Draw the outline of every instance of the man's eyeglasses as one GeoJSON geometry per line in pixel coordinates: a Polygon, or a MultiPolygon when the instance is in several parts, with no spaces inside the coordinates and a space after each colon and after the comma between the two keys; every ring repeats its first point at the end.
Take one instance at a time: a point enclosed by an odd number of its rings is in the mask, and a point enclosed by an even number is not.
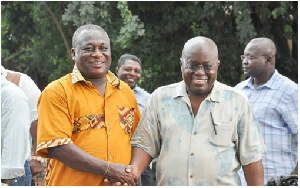
{"type": "Polygon", "coordinates": [[[199,68],[203,70],[207,73],[212,71],[213,70],[214,70],[215,63],[211,63],[203,65],[199,65],[196,63],[191,63],[185,62],[187,61],[183,58],[180,58],[181,61],[185,63],[184,64],[188,67],[187,68],[193,72],[196,72],[199,68]]]}
{"type": "Polygon", "coordinates": [[[242,55],[240,56],[242,61],[246,60],[244,59],[251,60],[259,58],[257,57],[266,56],[270,56],[268,55],[262,55],[256,56],[246,55],[242,55]]]}

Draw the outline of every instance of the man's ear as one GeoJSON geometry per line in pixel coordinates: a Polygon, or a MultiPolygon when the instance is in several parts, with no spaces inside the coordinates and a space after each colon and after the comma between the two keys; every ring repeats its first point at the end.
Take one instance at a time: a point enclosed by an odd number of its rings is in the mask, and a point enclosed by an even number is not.
{"type": "Polygon", "coordinates": [[[119,69],[117,66],[115,69],[115,74],[118,75],[119,69]]]}
{"type": "Polygon", "coordinates": [[[271,65],[272,63],[272,56],[268,55],[267,54],[266,59],[265,66],[271,65]]]}
{"type": "Polygon", "coordinates": [[[75,60],[75,49],[73,47],[71,50],[71,54],[72,60],[75,60]]]}
{"type": "Polygon", "coordinates": [[[272,57],[273,56],[269,55],[267,57],[267,62],[271,63],[272,59],[272,57]]]}

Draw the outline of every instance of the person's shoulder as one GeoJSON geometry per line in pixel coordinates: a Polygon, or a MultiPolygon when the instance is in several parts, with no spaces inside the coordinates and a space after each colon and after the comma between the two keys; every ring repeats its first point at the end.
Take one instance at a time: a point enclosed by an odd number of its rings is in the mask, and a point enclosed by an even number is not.
{"type": "Polygon", "coordinates": [[[22,79],[29,82],[34,82],[30,76],[26,74],[21,72],[16,72],[19,73],[21,76],[20,80],[21,79],[22,79]]]}
{"type": "Polygon", "coordinates": [[[242,81],[233,87],[239,89],[243,89],[244,87],[248,85],[250,78],[247,79],[242,81]]]}
{"type": "Polygon", "coordinates": [[[179,88],[177,87],[180,87],[180,83],[184,81],[181,81],[181,82],[169,84],[170,85],[161,86],[154,90],[152,94],[150,95],[157,96],[171,96],[173,95],[175,90],[179,88]]]}
{"type": "MultiPolygon", "coordinates": [[[[221,91],[224,95],[229,96],[229,95],[232,96],[240,97],[240,98],[248,100],[246,99],[248,99],[246,95],[238,88],[236,86],[234,87],[230,86],[220,82],[216,81],[215,84],[216,85],[218,90],[222,90],[221,91]]],[[[243,81],[244,82],[247,80],[243,81]]]]}
{"type": "Polygon", "coordinates": [[[293,81],[287,77],[279,73],[278,73],[275,79],[273,86],[274,90],[276,90],[278,94],[280,91],[283,96],[282,101],[289,101],[293,98],[298,97],[298,84],[293,81]]]}
{"type": "Polygon", "coordinates": [[[174,83],[167,85],[158,87],[156,90],[168,90],[177,88],[181,82],[176,82],[178,83],[174,83]]]}
{"type": "Polygon", "coordinates": [[[6,68],[6,72],[12,74],[16,74],[20,75],[20,80],[23,80],[25,82],[34,82],[31,77],[24,73],[11,70],[7,69],[6,68]]]}
{"type": "Polygon", "coordinates": [[[298,86],[297,83],[296,83],[287,77],[279,73],[278,74],[278,75],[276,79],[278,84],[279,83],[281,83],[277,85],[281,86],[285,86],[293,88],[298,86]]]}
{"type": "Polygon", "coordinates": [[[138,86],[136,86],[135,89],[136,91],[144,95],[149,96],[150,96],[150,93],[148,92],[144,89],[138,86]]]}
{"type": "Polygon", "coordinates": [[[60,78],[51,82],[45,87],[44,91],[49,90],[55,90],[65,87],[71,86],[72,83],[71,82],[72,78],[71,77],[72,75],[70,74],[66,74],[68,75],[63,76],[60,78]]]}
{"type": "Polygon", "coordinates": [[[17,86],[11,82],[6,80],[5,79],[5,83],[2,86],[1,90],[1,94],[3,98],[15,98],[15,97],[27,99],[27,98],[24,92],[17,86]]]}

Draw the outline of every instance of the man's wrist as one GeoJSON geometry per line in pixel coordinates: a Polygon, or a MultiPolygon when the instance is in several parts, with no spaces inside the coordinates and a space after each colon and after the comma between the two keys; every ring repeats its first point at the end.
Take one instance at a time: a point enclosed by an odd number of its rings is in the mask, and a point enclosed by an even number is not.
{"type": "Polygon", "coordinates": [[[7,186],[6,185],[8,186],[11,182],[11,179],[1,179],[1,186],[3,183],[3,186],[7,186]]]}

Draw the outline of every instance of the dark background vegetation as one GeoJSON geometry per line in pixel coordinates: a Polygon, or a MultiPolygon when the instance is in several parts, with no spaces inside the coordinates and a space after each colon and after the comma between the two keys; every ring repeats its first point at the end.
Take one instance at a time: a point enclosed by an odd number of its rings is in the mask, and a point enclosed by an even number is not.
{"type": "Polygon", "coordinates": [[[73,63],[70,57],[71,41],[72,35],[78,26],[90,23],[99,25],[105,29],[111,38],[112,54],[112,62],[111,71],[114,72],[118,58],[125,53],[131,53],[137,55],[142,60],[143,68],[143,75],[140,85],[150,92],[160,86],[176,82],[181,80],[179,60],[184,43],[194,36],[201,35],[211,38],[218,45],[221,64],[219,69],[218,80],[232,86],[245,79],[242,72],[240,56],[243,52],[245,45],[254,37],[268,37],[275,41],[278,51],[276,67],[279,72],[298,83],[298,1],[257,1],[253,2],[241,1],[186,1],[182,2],[178,1],[132,1],[126,2],[108,1],[69,1],[49,2],[37,1],[31,2],[1,1],[1,63],[5,68],[26,73],[35,81],[41,90],[50,82],[72,71],[73,63]]]}

